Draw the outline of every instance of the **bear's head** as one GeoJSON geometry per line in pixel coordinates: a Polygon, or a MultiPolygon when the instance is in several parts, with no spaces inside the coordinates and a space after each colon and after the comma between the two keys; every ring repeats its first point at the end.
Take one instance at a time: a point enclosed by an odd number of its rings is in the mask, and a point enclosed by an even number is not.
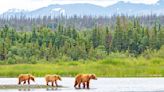
{"type": "Polygon", "coordinates": [[[35,82],[35,77],[31,75],[30,74],[30,79],[35,82]]]}
{"type": "Polygon", "coordinates": [[[62,80],[60,76],[58,75],[57,74],[57,79],[61,81],[62,80]]]}
{"type": "Polygon", "coordinates": [[[90,77],[90,79],[98,80],[97,79],[95,74],[91,74],[90,77]]]}

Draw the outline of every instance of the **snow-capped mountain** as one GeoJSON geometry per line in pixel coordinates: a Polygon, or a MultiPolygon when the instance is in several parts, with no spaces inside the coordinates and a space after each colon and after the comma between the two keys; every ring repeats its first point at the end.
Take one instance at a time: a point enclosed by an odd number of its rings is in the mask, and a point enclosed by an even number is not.
{"type": "Polygon", "coordinates": [[[151,5],[143,4],[136,4],[128,2],[125,2],[121,1],[113,5],[108,7],[109,11],[114,12],[115,10],[115,12],[120,14],[135,15],[141,15],[154,14],[161,15],[159,14],[164,14],[164,0],[161,0],[159,1],[155,4],[149,4],[151,5]]]}
{"type": "Polygon", "coordinates": [[[1,15],[0,16],[5,18],[10,17],[18,17],[18,18],[22,16],[26,16],[29,12],[29,11],[21,9],[9,9],[9,10],[1,15]]]}
{"type": "Polygon", "coordinates": [[[29,15],[33,17],[37,17],[40,16],[38,17],[49,16],[54,16],[65,15],[66,13],[65,14],[65,9],[61,7],[57,7],[58,6],[54,5],[56,7],[51,7],[51,6],[41,8],[33,11],[29,12],[29,15]]]}
{"type": "Polygon", "coordinates": [[[42,8],[31,11],[28,11],[16,9],[11,9],[4,13],[0,15],[2,17],[15,17],[15,16],[19,17],[23,15],[23,16],[30,17],[36,17],[51,16],[55,16],[64,15],[71,16],[76,15],[81,16],[85,15],[98,16],[109,16],[114,14],[118,14],[135,15],[140,15],[155,14],[159,15],[162,14],[163,16],[164,12],[164,0],[160,0],[155,4],[148,5],[146,4],[136,4],[128,2],[125,2],[121,1],[117,3],[107,7],[103,7],[95,5],[89,4],[71,4],[57,5],[59,4],[50,5],[46,7],[42,7],[42,8]]]}

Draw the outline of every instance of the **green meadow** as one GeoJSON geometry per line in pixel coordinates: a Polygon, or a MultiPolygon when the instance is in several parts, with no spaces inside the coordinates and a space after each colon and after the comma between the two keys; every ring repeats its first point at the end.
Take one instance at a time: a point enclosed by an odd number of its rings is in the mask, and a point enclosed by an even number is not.
{"type": "Polygon", "coordinates": [[[3,77],[16,77],[20,74],[26,73],[30,73],[38,77],[43,77],[47,74],[58,74],[64,77],[74,77],[76,74],[81,73],[94,73],[99,77],[160,77],[164,76],[164,59],[162,58],[155,58],[147,59],[140,57],[138,58],[107,58],[102,60],[92,61],[71,61],[65,62],[49,63],[31,64],[22,64],[4,65],[0,65],[0,76],[3,77]]]}

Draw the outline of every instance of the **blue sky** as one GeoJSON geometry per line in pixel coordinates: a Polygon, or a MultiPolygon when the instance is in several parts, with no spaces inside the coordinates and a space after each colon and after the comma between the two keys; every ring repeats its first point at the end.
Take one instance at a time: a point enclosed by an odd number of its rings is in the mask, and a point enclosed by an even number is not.
{"type": "Polygon", "coordinates": [[[157,2],[159,0],[0,0],[0,14],[10,9],[14,8],[19,9],[32,10],[42,7],[47,6],[51,4],[64,4],[79,3],[88,3],[98,5],[103,6],[103,7],[111,5],[118,2],[119,1],[123,1],[127,2],[138,3],[153,4],[157,2]]]}

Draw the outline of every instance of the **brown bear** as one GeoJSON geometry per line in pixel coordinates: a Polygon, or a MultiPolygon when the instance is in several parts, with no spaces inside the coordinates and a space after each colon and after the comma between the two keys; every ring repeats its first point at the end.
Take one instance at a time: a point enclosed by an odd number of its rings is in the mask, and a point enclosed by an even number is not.
{"type": "Polygon", "coordinates": [[[53,87],[54,85],[54,81],[55,83],[57,88],[57,85],[58,87],[57,80],[60,80],[61,82],[61,77],[58,75],[46,75],[45,77],[46,83],[47,86],[50,81],[52,84],[53,87]]]}
{"type": "Polygon", "coordinates": [[[75,82],[74,86],[76,89],[77,84],[80,90],[80,86],[82,82],[83,83],[83,87],[84,89],[87,85],[88,90],[89,88],[90,79],[98,80],[97,79],[95,74],[78,74],[75,78],[75,82]]]}
{"type": "Polygon", "coordinates": [[[30,84],[30,80],[34,81],[35,83],[35,79],[34,76],[33,76],[30,74],[20,74],[18,77],[18,84],[21,84],[22,80],[24,82],[23,85],[24,83],[25,85],[27,80],[28,84],[30,84]]]}

